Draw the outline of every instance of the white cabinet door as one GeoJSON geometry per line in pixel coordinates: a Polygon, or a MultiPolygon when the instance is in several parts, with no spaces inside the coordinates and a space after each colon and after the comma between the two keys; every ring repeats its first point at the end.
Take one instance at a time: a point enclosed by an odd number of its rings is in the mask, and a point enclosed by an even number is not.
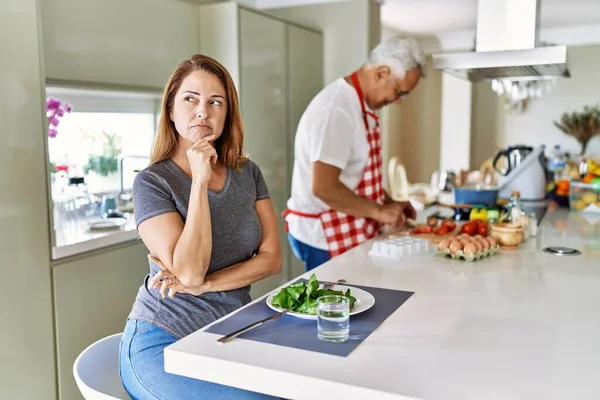
{"type": "MultiPolygon", "coordinates": [[[[288,132],[287,136],[288,156],[287,168],[289,172],[287,194],[291,194],[291,177],[293,166],[294,140],[298,123],[304,111],[314,96],[323,88],[323,43],[322,34],[288,24],[287,46],[288,66],[288,132]]],[[[291,277],[297,276],[305,272],[303,263],[298,260],[290,250],[287,254],[288,259],[283,262],[289,266],[291,277]]]]}
{"type": "Polygon", "coordinates": [[[49,182],[45,152],[46,131],[44,99],[42,95],[43,77],[43,61],[40,57],[41,44],[38,30],[40,0],[0,0],[0,189],[0,271],[4,277],[0,298],[0,399],[34,399],[55,400],[56,385],[54,369],[55,361],[49,259],[50,233],[46,187],[49,182]]]}
{"type": "MultiPolygon", "coordinates": [[[[245,129],[244,142],[250,157],[260,168],[265,179],[278,216],[285,207],[288,196],[288,150],[286,134],[287,129],[286,84],[286,49],[285,24],[281,22],[248,10],[240,9],[239,14],[240,25],[241,105],[245,129]]],[[[253,294],[263,293],[283,283],[288,275],[285,270],[280,275],[258,282],[253,289],[253,294]]],[[[289,250],[285,235],[283,220],[279,217],[279,225],[284,264],[289,250]]]]}
{"type": "Polygon", "coordinates": [[[73,400],[82,398],[75,382],[72,370],[75,359],[89,345],[106,336],[123,331],[127,317],[135,300],[139,287],[143,285],[145,276],[149,270],[147,258],[148,249],[141,242],[83,256],[53,267],[53,283],[58,370],[59,400],[73,400]]]}

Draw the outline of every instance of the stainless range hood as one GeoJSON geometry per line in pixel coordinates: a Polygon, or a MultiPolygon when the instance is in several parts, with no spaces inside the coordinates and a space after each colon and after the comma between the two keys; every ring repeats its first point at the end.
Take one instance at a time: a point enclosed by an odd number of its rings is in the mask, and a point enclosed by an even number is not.
{"type": "Polygon", "coordinates": [[[494,79],[531,80],[562,78],[570,77],[567,65],[567,46],[543,46],[538,42],[540,7],[541,0],[478,0],[476,40],[476,51],[470,52],[433,54],[433,68],[444,71],[475,82],[494,79]]]}

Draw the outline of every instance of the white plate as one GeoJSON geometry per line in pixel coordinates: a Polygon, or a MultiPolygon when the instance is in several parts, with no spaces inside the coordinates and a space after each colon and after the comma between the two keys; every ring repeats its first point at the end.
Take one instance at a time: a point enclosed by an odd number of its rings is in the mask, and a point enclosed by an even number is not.
{"type": "MultiPolygon", "coordinates": [[[[353,315],[361,313],[371,308],[375,303],[375,298],[369,293],[361,289],[355,287],[342,285],[336,285],[330,290],[342,291],[344,292],[348,289],[350,289],[350,295],[356,298],[354,306],[350,311],[350,315],[353,315]]],[[[291,311],[286,314],[299,318],[304,319],[316,320],[318,316],[291,311]]],[[[273,297],[280,291],[278,290],[268,295],[266,302],[270,308],[278,312],[283,311],[283,308],[278,307],[271,304],[273,297]]],[[[323,288],[321,284],[319,288],[323,288]]]]}
{"type": "Polygon", "coordinates": [[[103,219],[89,222],[89,230],[96,230],[111,229],[118,228],[126,224],[127,224],[127,219],[123,218],[106,218],[108,219],[103,219]]]}

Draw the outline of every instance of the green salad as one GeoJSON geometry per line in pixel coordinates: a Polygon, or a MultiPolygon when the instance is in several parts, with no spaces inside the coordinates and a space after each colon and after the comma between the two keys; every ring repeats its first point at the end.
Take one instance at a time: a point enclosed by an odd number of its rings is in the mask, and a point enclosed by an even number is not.
{"type": "Polygon", "coordinates": [[[292,284],[280,290],[272,299],[272,305],[285,309],[289,309],[295,312],[313,315],[316,315],[317,309],[317,299],[322,296],[329,295],[337,295],[349,298],[349,306],[351,310],[355,304],[356,298],[350,295],[350,289],[347,289],[345,293],[342,291],[319,289],[320,284],[314,273],[310,278],[308,282],[300,281],[292,284]]]}

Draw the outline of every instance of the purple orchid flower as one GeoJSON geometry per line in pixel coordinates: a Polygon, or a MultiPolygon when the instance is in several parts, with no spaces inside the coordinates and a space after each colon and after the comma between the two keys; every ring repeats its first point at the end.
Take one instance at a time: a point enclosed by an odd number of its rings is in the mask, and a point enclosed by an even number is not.
{"type": "Polygon", "coordinates": [[[69,113],[72,111],[72,107],[70,104],[61,102],[59,98],[49,97],[46,101],[46,114],[48,121],[49,126],[48,131],[48,136],[51,138],[55,138],[58,132],[57,128],[60,122],[59,118],[63,117],[65,113],[69,113]]]}
{"type": "Polygon", "coordinates": [[[61,104],[60,100],[53,97],[49,97],[47,100],[46,105],[47,111],[57,109],[59,108],[61,104]]]}

